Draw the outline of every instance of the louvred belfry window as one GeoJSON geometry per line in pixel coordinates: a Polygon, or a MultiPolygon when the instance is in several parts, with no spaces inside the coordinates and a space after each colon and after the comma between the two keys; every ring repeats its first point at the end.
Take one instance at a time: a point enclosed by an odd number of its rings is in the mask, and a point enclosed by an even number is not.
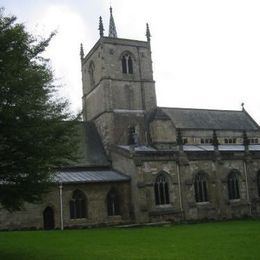
{"type": "Polygon", "coordinates": [[[133,74],[133,61],[132,57],[128,54],[124,54],[126,55],[123,55],[121,62],[122,62],[122,72],[125,74],[133,74]]]}

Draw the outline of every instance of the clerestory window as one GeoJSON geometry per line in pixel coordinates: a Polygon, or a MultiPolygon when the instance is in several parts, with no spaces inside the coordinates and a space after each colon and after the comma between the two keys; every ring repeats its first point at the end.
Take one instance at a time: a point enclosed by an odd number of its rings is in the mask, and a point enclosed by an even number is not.
{"type": "Polygon", "coordinates": [[[225,144],[236,144],[236,138],[225,138],[224,140],[225,144]]]}

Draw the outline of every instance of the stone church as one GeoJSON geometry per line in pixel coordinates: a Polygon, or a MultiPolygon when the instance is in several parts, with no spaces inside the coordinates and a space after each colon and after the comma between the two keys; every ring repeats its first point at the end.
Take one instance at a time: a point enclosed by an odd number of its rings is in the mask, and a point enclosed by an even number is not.
{"type": "Polygon", "coordinates": [[[186,221],[214,220],[260,216],[260,143],[260,128],[243,107],[240,111],[158,107],[156,103],[155,83],[153,76],[149,26],[146,30],[147,41],[141,41],[118,38],[111,8],[110,10],[109,36],[105,36],[101,17],[99,23],[100,38],[86,56],[81,45],[81,55],[83,94],[82,99],[84,120],[77,126],[81,137],[79,152],[80,161],[58,171],[51,190],[44,198],[42,204],[26,204],[23,210],[13,213],[1,210],[0,215],[0,229],[43,228],[45,229],[110,225],[132,223],[145,223],[167,221],[175,222],[186,221]]]}

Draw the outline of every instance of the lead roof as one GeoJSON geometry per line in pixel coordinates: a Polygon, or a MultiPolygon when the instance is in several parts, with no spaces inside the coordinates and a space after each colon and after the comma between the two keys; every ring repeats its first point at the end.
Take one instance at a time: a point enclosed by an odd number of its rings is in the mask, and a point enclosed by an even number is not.
{"type": "Polygon", "coordinates": [[[76,169],[72,170],[63,170],[57,171],[57,172],[54,178],[54,182],[62,183],[66,184],[75,183],[82,183],[113,182],[122,182],[129,181],[130,177],[113,170],[85,170],[81,169],[79,170],[76,169]]]}

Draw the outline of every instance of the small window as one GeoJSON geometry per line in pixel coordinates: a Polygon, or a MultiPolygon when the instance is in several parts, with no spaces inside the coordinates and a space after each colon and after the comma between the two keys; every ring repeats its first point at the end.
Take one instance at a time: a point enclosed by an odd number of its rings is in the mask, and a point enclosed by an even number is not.
{"type": "Polygon", "coordinates": [[[138,145],[139,143],[139,138],[138,131],[137,131],[135,126],[130,126],[128,129],[128,140],[127,144],[130,145],[138,145]]]}
{"type": "Polygon", "coordinates": [[[195,196],[196,202],[207,202],[208,200],[207,188],[207,184],[206,175],[203,173],[198,173],[195,178],[194,186],[195,190],[195,196]]]}
{"type": "Polygon", "coordinates": [[[119,198],[117,191],[115,189],[111,189],[107,195],[107,210],[108,216],[111,216],[120,215],[119,198]]]}
{"type": "Polygon", "coordinates": [[[183,138],[183,144],[187,144],[188,142],[187,138],[183,138]]]}
{"type": "Polygon", "coordinates": [[[154,184],[155,200],[155,204],[158,205],[162,205],[169,204],[169,187],[167,177],[166,178],[165,174],[160,174],[156,179],[154,184]]]}
{"type": "Polygon", "coordinates": [[[70,203],[70,218],[73,219],[86,218],[87,216],[86,201],[86,197],[85,195],[82,191],[78,190],[77,190],[73,192],[72,200],[71,198],[70,203]]]}
{"type": "Polygon", "coordinates": [[[204,140],[205,139],[201,138],[201,144],[204,144],[204,140]]]}
{"type": "Polygon", "coordinates": [[[122,66],[122,72],[125,74],[133,74],[133,61],[132,57],[128,54],[127,54],[123,55],[123,56],[121,60],[122,66]]]}
{"type": "Polygon", "coordinates": [[[239,190],[239,186],[238,173],[236,172],[231,172],[228,177],[228,192],[229,198],[230,200],[239,199],[240,197],[239,190]]]}

